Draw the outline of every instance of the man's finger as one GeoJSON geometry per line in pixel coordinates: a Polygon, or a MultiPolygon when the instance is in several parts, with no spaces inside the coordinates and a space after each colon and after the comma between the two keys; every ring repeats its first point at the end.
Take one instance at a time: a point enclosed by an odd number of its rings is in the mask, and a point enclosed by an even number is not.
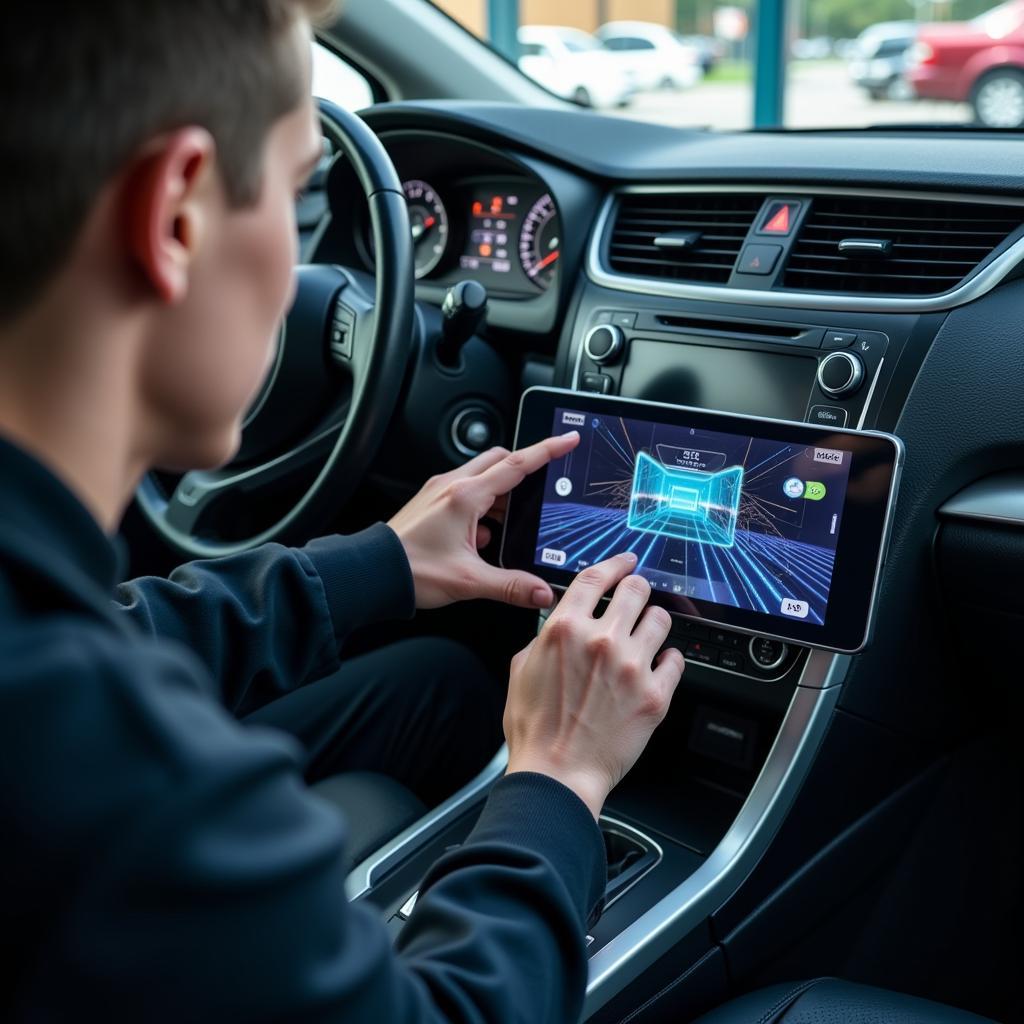
{"type": "Polygon", "coordinates": [[[632,572],[638,562],[636,556],[631,553],[624,553],[591,566],[579,573],[566,591],[557,608],[552,614],[552,618],[571,612],[591,615],[604,595],[621,580],[632,572]]]}
{"type": "Polygon", "coordinates": [[[664,688],[662,692],[670,697],[678,685],[685,669],[685,661],[681,652],[676,648],[667,648],[658,657],[656,661],[652,679],[664,688]]]}
{"type": "Polygon", "coordinates": [[[548,584],[534,575],[521,571],[503,569],[482,563],[477,573],[476,592],[475,596],[494,600],[518,607],[538,609],[549,607],[553,601],[553,592],[548,584]]]}
{"type": "Polygon", "coordinates": [[[651,606],[643,613],[633,633],[633,638],[640,646],[645,662],[650,663],[669,635],[672,623],[671,615],[663,608],[656,606],[651,606]]]}
{"type": "Polygon", "coordinates": [[[509,455],[509,450],[501,446],[497,446],[481,453],[460,466],[449,472],[448,476],[453,479],[464,478],[479,475],[498,463],[509,455]]]}
{"type": "Polygon", "coordinates": [[[647,580],[637,575],[630,575],[622,579],[618,584],[602,620],[628,634],[632,633],[651,595],[651,587],[647,580]]]}
{"type": "Polygon", "coordinates": [[[546,439],[528,447],[511,453],[478,476],[480,483],[486,486],[488,493],[496,498],[509,492],[529,475],[546,465],[552,460],[568,454],[579,443],[580,435],[576,430],[569,433],[546,439]]]}

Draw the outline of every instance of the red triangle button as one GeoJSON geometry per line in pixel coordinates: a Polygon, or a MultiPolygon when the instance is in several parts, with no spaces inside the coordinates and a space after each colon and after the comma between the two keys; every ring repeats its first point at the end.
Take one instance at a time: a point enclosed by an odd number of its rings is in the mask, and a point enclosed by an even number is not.
{"type": "Polygon", "coordinates": [[[787,204],[781,204],[777,210],[762,227],[762,231],[766,233],[788,234],[791,228],[790,215],[790,206],[787,204]]]}

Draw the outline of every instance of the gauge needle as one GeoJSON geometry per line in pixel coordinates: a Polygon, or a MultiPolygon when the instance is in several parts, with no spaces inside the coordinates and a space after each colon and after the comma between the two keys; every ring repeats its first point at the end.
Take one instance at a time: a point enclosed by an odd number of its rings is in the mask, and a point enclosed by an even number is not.
{"type": "Polygon", "coordinates": [[[560,254],[559,249],[552,252],[542,260],[537,263],[530,275],[532,277],[533,277],[546,267],[557,260],[560,254]]]}
{"type": "Polygon", "coordinates": [[[436,218],[429,217],[422,222],[411,226],[411,231],[412,237],[414,241],[418,241],[420,237],[428,231],[436,222],[436,218]]]}

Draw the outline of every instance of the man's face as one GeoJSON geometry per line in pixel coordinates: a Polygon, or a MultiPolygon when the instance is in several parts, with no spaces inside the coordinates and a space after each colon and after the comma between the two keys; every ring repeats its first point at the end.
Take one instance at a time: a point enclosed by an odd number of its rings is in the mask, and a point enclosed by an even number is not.
{"type": "Polygon", "coordinates": [[[227,201],[218,173],[211,170],[197,186],[197,200],[204,212],[185,299],[164,311],[148,347],[143,379],[148,405],[154,412],[154,437],[146,441],[161,468],[181,470],[217,466],[231,459],[239,445],[243,415],[259,389],[273,357],[279,325],[293,298],[293,270],[297,257],[295,199],[323,151],[310,84],[310,39],[308,25],[300,22],[293,33],[297,59],[302,61],[307,85],[300,106],[274,123],[266,138],[261,189],[256,204],[234,209],[227,201]]]}

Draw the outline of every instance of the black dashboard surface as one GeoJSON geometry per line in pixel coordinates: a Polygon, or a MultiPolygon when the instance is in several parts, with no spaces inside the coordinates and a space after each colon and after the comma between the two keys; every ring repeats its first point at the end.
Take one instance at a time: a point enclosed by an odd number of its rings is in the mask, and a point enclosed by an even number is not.
{"type": "Polygon", "coordinates": [[[515,147],[574,168],[586,174],[620,182],[683,181],[810,183],[1011,194],[1019,194],[1024,176],[1024,136],[927,131],[827,132],[788,133],[780,132],[721,133],[674,128],[582,111],[544,109],[482,102],[423,101],[377,105],[364,116],[377,132],[397,127],[453,131],[484,142],[515,147]]]}

